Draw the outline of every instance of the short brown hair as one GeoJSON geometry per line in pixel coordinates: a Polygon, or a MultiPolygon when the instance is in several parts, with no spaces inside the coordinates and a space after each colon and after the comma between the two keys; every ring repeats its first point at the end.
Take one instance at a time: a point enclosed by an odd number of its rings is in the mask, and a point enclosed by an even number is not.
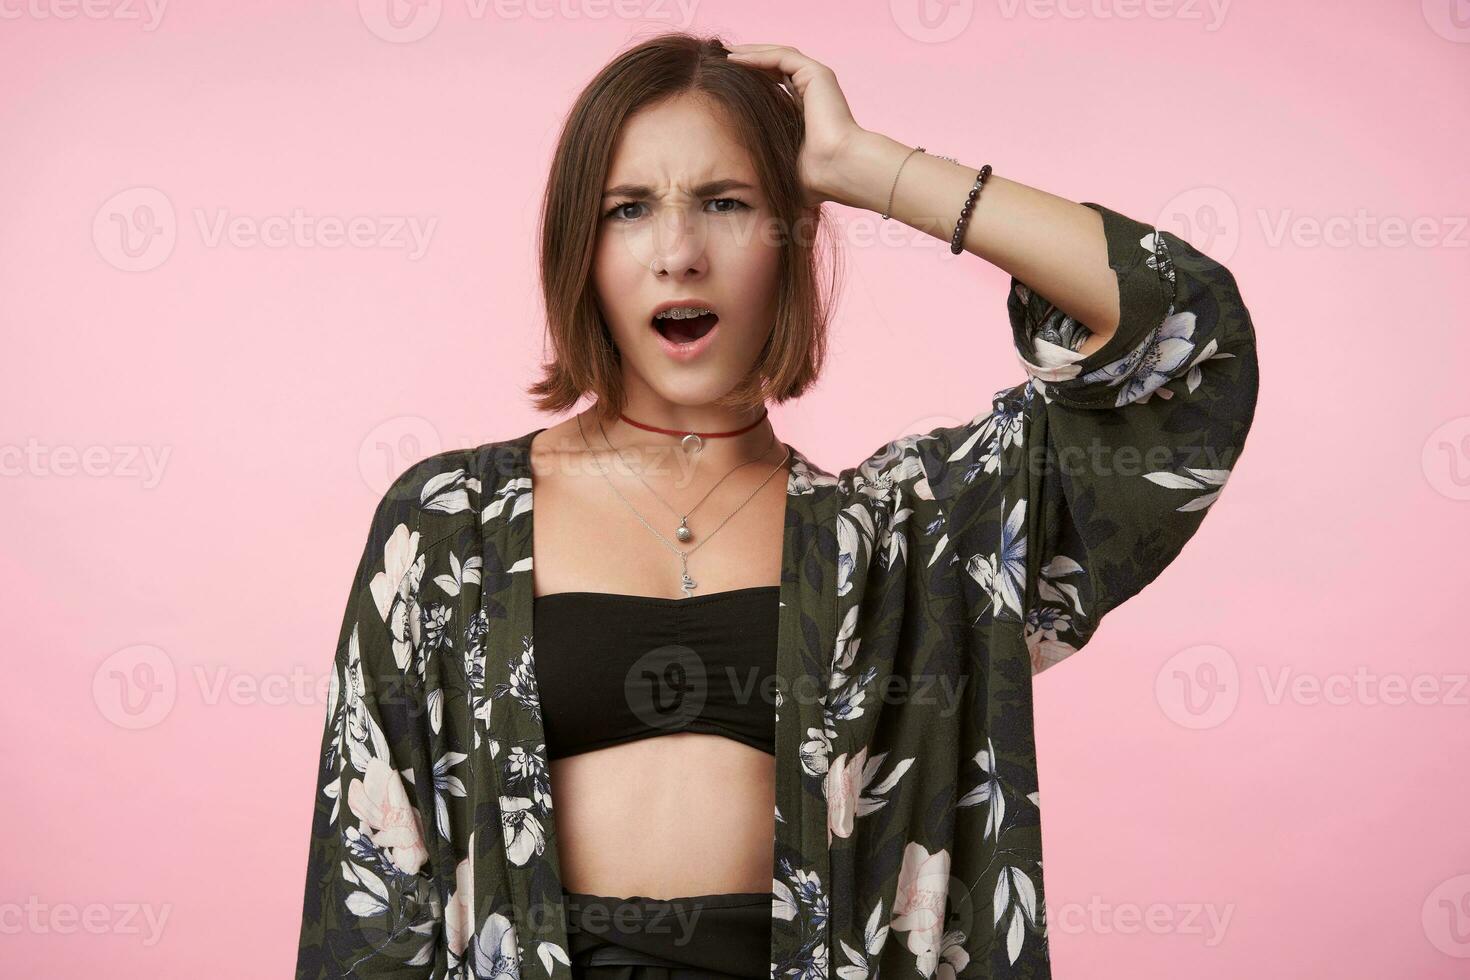
{"type": "Polygon", "coordinates": [[[593,395],[603,410],[614,413],[623,408],[620,355],[597,306],[592,271],[604,185],[620,126],[639,109],[688,93],[699,94],[723,111],[737,138],[751,156],[760,183],[781,233],[775,326],[749,376],[719,401],[723,405],[749,410],[770,399],[779,403],[804,393],[816,380],[826,356],[829,309],[836,280],[835,264],[826,290],[819,289],[817,240],[824,229],[821,209],[804,207],[797,162],[804,132],[802,111],[781,85],[762,71],[727,60],[728,50],[721,39],[676,32],[657,35],[618,55],[582,90],[562,127],[543,197],[539,245],[541,281],[553,358],[543,366],[543,377],[527,389],[541,411],[558,412],[573,408],[583,394],[593,395]]]}

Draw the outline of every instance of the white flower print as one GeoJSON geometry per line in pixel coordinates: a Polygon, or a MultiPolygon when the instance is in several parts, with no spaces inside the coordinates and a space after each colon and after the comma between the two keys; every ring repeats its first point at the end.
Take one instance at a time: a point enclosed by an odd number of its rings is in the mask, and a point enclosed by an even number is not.
{"type": "Polygon", "coordinates": [[[937,965],[935,975],[938,980],[956,980],[960,972],[969,964],[970,958],[969,953],[962,947],[967,938],[963,932],[951,931],[945,933],[941,940],[940,961],[937,965]]]}
{"type": "Polygon", "coordinates": [[[429,856],[423,842],[422,820],[408,796],[399,773],[380,759],[369,760],[364,778],[354,778],[348,788],[347,800],[351,812],[370,829],[372,842],[385,850],[395,867],[407,874],[417,874],[429,856]]]}
{"type": "Polygon", "coordinates": [[[547,765],[544,753],[545,745],[540,743],[534,752],[518,745],[512,747],[504,762],[506,778],[509,783],[528,783],[532,798],[542,816],[550,812],[552,805],[547,765]]]}
{"type": "Polygon", "coordinates": [[[937,968],[941,952],[950,878],[950,853],[942,848],[932,854],[918,842],[909,841],[904,851],[890,925],[895,931],[908,932],[907,949],[916,956],[918,970],[924,977],[933,977],[937,968]]]}
{"type": "Polygon", "coordinates": [[[1076,646],[1060,638],[1060,632],[1076,633],[1070,614],[1053,605],[1041,604],[1029,612],[1024,629],[1024,637],[1034,674],[1062,660],[1076,652],[1076,646]]]}
{"type": "Polygon", "coordinates": [[[410,532],[405,524],[398,524],[384,545],[384,569],[375,575],[369,586],[381,619],[390,626],[393,636],[393,653],[399,669],[406,669],[412,652],[420,638],[420,620],[418,593],[425,566],[424,555],[418,554],[419,532],[410,532]]]}
{"type": "Polygon", "coordinates": [[[992,599],[992,614],[999,617],[1004,610],[1010,610],[1018,619],[1022,614],[1022,603],[1025,590],[1026,556],[1025,520],[1026,500],[1022,498],[1016,502],[1005,522],[999,552],[991,555],[973,555],[967,563],[966,570],[982,587],[992,599]]]}
{"type": "Polygon", "coordinates": [[[912,481],[915,487],[914,492],[925,499],[932,499],[927,482],[927,477],[916,450],[917,442],[924,437],[919,434],[911,434],[892,441],[873,453],[856,468],[851,489],[870,498],[876,505],[885,506],[891,503],[895,491],[905,483],[912,481]]]}
{"type": "Polygon", "coordinates": [[[467,754],[450,751],[442,755],[434,765],[433,774],[433,791],[435,800],[437,825],[444,839],[451,839],[448,799],[452,797],[462,798],[466,796],[466,789],[459,777],[449,773],[450,769],[467,758],[467,754]]]}
{"type": "Polygon", "coordinates": [[[981,783],[958,800],[956,805],[960,807],[974,806],[983,803],[989,804],[984,831],[985,836],[994,836],[998,841],[1005,814],[1005,797],[995,763],[994,746],[987,736],[986,747],[974,756],[974,760],[986,777],[985,781],[981,783]]]}
{"type": "Polygon", "coordinates": [[[1076,561],[1066,556],[1057,555],[1039,569],[1038,595],[1041,599],[1054,602],[1068,602],[1074,610],[1080,613],[1083,608],[1081,597],[1076,586],[1061,580],[1078,575],[1085,575],[1085,569],[1076,561]]]}
{"type": "Polygon", "coordinates": [[[854,820],[886,805],[888,801],[882,797],[892,789],[916,760],[912,757],[900,761],[882,781],[869,788],[888,753],[881,753],[868,760],[865,747],[848,760],[846,753],[840,754],[832,761],[824,781],[828,810],[828,842],[830,846],[833,836],[846,838],[851,836],[854,820]]]}
{"type": "Polygon", "coordinates": [[[1024,439],[1024,418],[1020,409],[1011,399],[998,398],[993,401],[993,410],[970,421],[970,434],[949,456],[947,462],[970,460],[969,466],[961,478],[963,483],[970,484],[982,473],[993,474],[999,471],[1002,458],[1009,448],[1022,446],[1024,439]],[[977,442],[984,447],[977,455],[973,452],[977,442]]]}
{"type": "Polygon", "coordinates": [[[553,961],[558,961],[563,964],[570,966],[570,959],[566,951],[561,945],[548,941],[540,941],[537,946],[538,956],[545,971],[549,976],[554,972],[553,961]]]}
{"type": "MultiPolygon", "coordinates": [[[[1147,401],[1163,385],[1177,376],[1195,353],[1195,346],[1192,340],[1196,319],[1194,311],[1186,311],[1166,317],[1162,324],[1152,330],[1124,357],[1082,376],[1083,383],[1102,381],[1121,386],[1115,400],[1115,406],[1147,401]]],[[[1169,397],[1170,393],[1164,390],[1160,397],[1169,397]]]]}
{"type": "MultiPolygon", "coordinates": [[[[460,860],[456,865],[454,887],[444,911],[446,939],[449,950],[457,957],[462,955],[473,928],[475,904],[474,899],[472,861],[467,857],[460,860]]],[[[472,830],[469,839],[468,853],[474,854],[474,834],[472,830]]]]}
{"type": "Polygon", "coordinates": [[[522,867],[535,855],[543,854],[546,841],[544,826],[531,810],[535,804],[531,799],[520,797],[500,797],[501,820],[507,855],[514,864],[522,867]]]}
{"type": "Polygon", "coordinates": [[[838,478],[832,475],[818,472],[808,465],[802,457],[793,454],[790,464],[788,483],[788,493],[803,494],[812,493],[815,488],[821,486],[837,486],[838,478]]]}
{"type": "Polygon", "coordinates": [[[1034,884],[1021,868],[1007,866],[1002,869],[998,877],[992,903],[994,914],[994,924],[998,926],[1008,913],[1012,916],[1006,930],[1007,954],[1011,963],[1015,962],[1022,950],[1028,924],[1036,926],[1037,898],[1034,884]]]}
{"type": "Polygon", "coordinates": [[[801,743],[799,752],[803,770],[808,776],[826,776],[831,750],[831,739],[836,736],[834,731],[814,728],[807,728],[807,739],[801,743]]]}
{"type": "Polygon", "coordinates": [[[889,927],[883,918],[883,904],[880,899],[864,925],[862,951],[855,950],[844,941],[839,940],[839,944],[844,954],[848,959],[848,965],[839,967],[837,971],[840,980],[870,980],[870,965],[881,953],[889,934],[889,927]]]}
{"type": "Polygon", "coordinates": [[[363,675],[358,632],[355,624],[349,642],[348,655],[344,679],[346,688],[344,705],[347,721],[347,758],[342,760],[343,767],[349,762],[358,773],[365,773],[371,760],[389,758],[390,752],[387,739],[366,703],[366,683],[363,675]]]}
{"type": "Polygon", "coordinates": [[[837,561],[837,593],[839,597],[846,596],[851,590],[853,583],[852,579],[862,547],[866,545],[868,553],[872,553],[876,535],[873,515],[869,507],[861,502],[846,507],[839,513],[837,523],[838,552],[837,561]]]}
{"type": "Polygon", "coordinates": [[[1157,471],[1144,474],[1144,478],[1168,489],[1199,490],[1209,491],[1192,498],[1174,510],[1184,512],[1206,509],[1217,499],[1230,474],[1230,469],[1206,469],[1183,467],[1183,474],[1166,471],[1157,471]]]}
{"type": "Polygon", "coordinates": [[[540,719],[540,704],[533,663],[533,637],[529,634],[522,637],[522,650],[517,661],[512,663],[509,673],[510,681],[496,686],[493,696],[497,698],[507,695],[535,718],[540,719]]]}
{"type": "Polygon", "coordinates": [[[452,596],[458,596],[465,584],[480,584],[483,558],[475,554],[461,563],[457,555],[451,550],[449,557],[451,573],[437,575],[434,581],[443,591],[452,596]]]}
{"type": "Polygon", "coordinates": [[[518,943],[513,923],[501,913],[489,913],[473,945],[471,960],[473,975],[476,980],[520,980],[518,943]]]}
{"type": "Polygon", "coordinates": [[[819,875],[812,871],[794,869],[788,859],[783,858],[779,867],[786,880],[774,877],[772,892],[772,917],[783,921],[800,920],[801,950],[793,960],[782,964],[772,964],[771,976],[787,977],[827,980],[827,952],[825,944],[818,939],[826,931],[829,912],[828,900],[819,875]]]}
{"type": "Polygon", "coordinates": [[[482,509],[481,516],[482,524],[501,517],[508,504],[511,509],[507,519],[512,521],[531,508],[533,498],[531,478],[522,477],[509,479],[494,495],[491,501],[482,509]]]}
{"type": "Polygon", "coordinates": [[[426,481],[421,491],[420,500],[421,506],[426,510],[451,514],[470,509],[469,496],[471,490],[478,495],[479,489],[478,480],[466,478],[464,469],[456,469],[438,475],[426,481]]]}
{"type": "MultiPolygon", "coordinates": [[[[861,639],[856,632],[860,606],[852,605],[844,616],[837,634],[832,665],[833,674],[846,670],[852,665],[860,647],[861,639]]],[[[841,522],[839,522],[839,538],[841,533],[841,522]]]]}

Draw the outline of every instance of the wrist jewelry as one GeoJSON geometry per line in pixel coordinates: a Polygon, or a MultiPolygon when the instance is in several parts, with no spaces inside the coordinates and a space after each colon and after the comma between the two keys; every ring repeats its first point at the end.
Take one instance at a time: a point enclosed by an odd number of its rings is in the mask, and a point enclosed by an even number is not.
{"type": "MultiPolygon", "coordinates": [[[[958,255],[962,250],[962,243],[971,212],[986,180],[992,172],[991,164],[986,164],[980,170],[963,206],[951,240],[951,253],[958,255]]],[[[914,153],[928,152],[923,146],[918,146],[908,153],[896,171],[887,206],[881,216],[885,221],[890,218],[898,180],[904,166],[914,153]]],[[[938,155],[938,159],[942,159],[953,163],[959,163],[954,157],[938,155]]]]}
{"type": "Polygon", "coordinates": [[[971,212],[985,182],[991,173],[992,169],[990,164],[985,164],[977,175],[976,181],[970,190],[954,231],[951,242],[951,253],[958,255],[962,250],[962,243],[965,231],[971,212]]]}

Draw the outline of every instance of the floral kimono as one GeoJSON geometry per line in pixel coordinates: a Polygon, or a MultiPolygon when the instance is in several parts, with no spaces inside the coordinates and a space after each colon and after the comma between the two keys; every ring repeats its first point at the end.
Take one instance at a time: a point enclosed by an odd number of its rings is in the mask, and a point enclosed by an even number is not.
{"type": "MultiPolygon", "coordinates": [[[[1180,551],[1219,496],[1253,421],[1258,378],[1253,327],[1230,272],[1176,236],[1090,203],[1101,214],[1122,308],[1117,333],[1087,357],[1076,353],[1088,330],[1013,278],[1007,305],[1025,382],[998,392],[971,422],[897,439],[834,477],[794,449],[787,487],[777,655],[771,978],[1049,978],[1031,678],[1083,647],[1107,612],[1151,582],[1180,551]]],[[[517,438],[437,454],[408,467],[377,505],[347,604],[335,657],[320,758],[296,977],[570,979],[554,808],[537,684],[533,623],[531,439],[540,429],[517,438]]]]}

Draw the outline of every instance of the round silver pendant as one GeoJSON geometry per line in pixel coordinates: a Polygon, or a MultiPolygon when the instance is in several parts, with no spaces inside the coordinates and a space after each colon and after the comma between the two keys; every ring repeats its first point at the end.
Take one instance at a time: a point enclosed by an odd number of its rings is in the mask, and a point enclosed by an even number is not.
{"type": "Polygon", "coordinates": [[[680,541],[687,542],[693,538],[692,530],[682,521],[680,525],[676,530],[676,536],[680,541]]]}
{"type": "Polygon", "coordinates": [[[691,454],[699,452],[702,448],[703,444],[702,438],[697,433],[689,433],[684,436],[681,441],[681,446],[684,451],[691,454]]]}

